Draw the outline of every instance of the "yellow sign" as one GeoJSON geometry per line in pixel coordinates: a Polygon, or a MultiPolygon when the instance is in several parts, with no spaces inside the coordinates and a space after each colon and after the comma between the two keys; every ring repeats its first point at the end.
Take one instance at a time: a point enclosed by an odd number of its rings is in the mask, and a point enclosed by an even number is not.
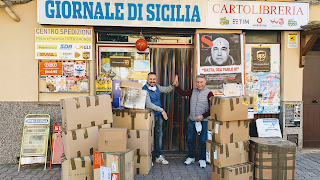
{"type": "Polygon", "coordinates": [[[112,100],[112,80],[110,79],[108,80],[95,80],[95,89],[96,95],[103,94],[109,94],[111,98],[111,102],[112,100]]]}
{"type": "Polygon", "coordinates": [[[37,45],[37,49],[57,49],[57,45],[37,45]]]}
{"type": "Polygon", "coordinates": [[[38,42],[42,42],[59,43],[92,43],[92,36],[64,36],[46,35],[36,35],[35,40],[36,44],[38,42]]]}
{"type": "Polygon", "coordinates": [[[290,36],[290,41],[296,41],[296,35],[292,35],[294,36],[290,36]]]}
{"type": "Polygon", "coordinates": [[[134,80],[147,80],[147,78],[149,71],[134,71],[134,80]]]}

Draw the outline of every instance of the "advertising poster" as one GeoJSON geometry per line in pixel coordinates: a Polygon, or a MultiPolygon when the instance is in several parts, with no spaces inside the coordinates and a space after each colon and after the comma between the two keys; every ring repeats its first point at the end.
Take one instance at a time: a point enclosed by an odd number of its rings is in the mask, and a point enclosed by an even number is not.
{"type": "Polygon", "coordinates": [[[82,77],[86,76],[86,62],[82,61],[77,61],[75,62],[74,63],[74,68],[73,73],[74,71],[74,76],[77,76],[82,77]]]}
{"type": "Polygon", "coordinates": [[[105,77],[105,74],[100,74],[102,75],[98,75],[97,80],[95,80],[95,89],[96,95],[102,94],[106,94],[110,95],[111,99],[111,103],[113,101],[112,94],[112,81],[109,77],[105,77]]]}
{"type": "Polygon", "coordinates": [[[254,72],[270,72],[270,64],[271,56],[270,47],[266,46],[252,46],[251,49],[251,69],[252,67],[251,71],[254,72]]]}
{"type": "Polygon", "coordinates": [[[148,73],[150,72],[150,61],[148,60],[135,60],[134,63],[134,80],[147,80],[148,73]]]}
{"type": "Polygon", "coordinates": [[[61,77],[62,73],[62,62],[50,61],[40,61],[39,64],[39,69],[40,67],[39,73],[40,71],[40,76],[56,76],[60,75],[61,77]]]}
{"type": "Polygon", "coordinates": [[[74,62],[63,62],[63,76],[73,76],[74,74],[74,62]]]}
{"type": "Polygon", "coordinates": [[[255,97],[254,104],[254,109],[257,114],[279,114],[280,112],[280,73],[247,73],[246,76],[246,95],[250,96],[255,97]]]}
{"type": "Polygon", "coordinates": [[[26,155],[34,155],[45,154],[46,140],[46,127],[41,127],[37,128],[31,127],[27,127],[26,131],[23,138],[23,154],[26,155]]]}
{"type": "Polygon", "coordinates": [[[237,83],[242,84],[244,79],[243,76],[243,35],[234,33],[226,34],[204,33],[197,34],[198,44],[198,74],[201,74],[205,76],[207,80],[207,87],[212,90],[214,94],[223,95],[223,83],[237,83]]]}
{"type": "Polygon", "coordinates": [[[71,60],[92,60],[92,48],[93,38],[92,40],[93,34],[92,29],[83,29],[61,28],[35,28],[35,59],[60,60],[58,59],[71,60]]]}

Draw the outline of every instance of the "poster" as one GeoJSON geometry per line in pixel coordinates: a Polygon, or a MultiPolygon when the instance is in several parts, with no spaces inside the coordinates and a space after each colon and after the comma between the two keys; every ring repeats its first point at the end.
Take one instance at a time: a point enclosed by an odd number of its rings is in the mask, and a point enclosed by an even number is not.
{"type": "Polygon", "coordinates": [[[257,114],[279,114],[280,112],[280,73],[247,73],[246,76],[246,95],[248,95],[254,97],[254,109],[257,114]]]}
{"type": "Polygon", "coordinates": [[[251,71],[254,72],[270,72],[270,66],[271,56],[270,47],[268,46],[252,46],[251,49],[251,71]]]}
{"type": "Polygon", "coordinates": [[[223,83],[237,83],[242,84],[244,79],[243,76],[243,35],[234,33],[226,34],[204,33],[197,34],[198,44],[198,62],[197,60],[198,68],[198,74],[201,74],[205,76],[207,80],[207,87],[213,90],[214,94],[218,94],[223,95],[223,83]]]}
{"type": "Polygon", "coordinates": [[[63,76],[73,76],[74,74],[74,62],[63,62],[63,76]]]}
{"type": "Polygon", "coordinates": [[[150,72],[150,61],[148,60],[134,60],[134,80],[147,80],[148,73],[150,72]]]}
{"type": "Polygon", "coordinates": [[[92,53],[93,33],[92,29],[84,29],[62,28],[35,28],[35,59],[43,59],[56,60],[60,59],[69,60],[92,60],[92,53]]]}
{"type": "Polygon", "coordinates": [[[296,33],[289,33],[288,36],[288,48],[297,48],[298,47],[298,43],[296,42],[298,42],[297,37],[298,39],[298,34],[296,33]]]}
{"type": "Polygon", "coordinates": [[[81,77],[77,78],[77,92],[89,92],[89,81],[88,77],[81,77]]]}
{"type": "Polygon", "coordinates": [[[82,77],[86,76],[86,62],[82,61],[78,61],[74,62],[74,76],[77,76],[82,77]]]}
{"type": "Polygon", "coordinates": [[[36,155],[45,154],[46,146],[46,139],[47,141],[46,132],[47,127],[26,127],[26,129],[23,138],[23,149],[22,151],[23,155],[36,155]]]}
{"type": "Polygon", "coordinates": [[[40,61],[39,64],[40,72],[40,76],[53,76],[60,75],[61,77],[62,73],[62,62],[50,61],[40,61]]]}

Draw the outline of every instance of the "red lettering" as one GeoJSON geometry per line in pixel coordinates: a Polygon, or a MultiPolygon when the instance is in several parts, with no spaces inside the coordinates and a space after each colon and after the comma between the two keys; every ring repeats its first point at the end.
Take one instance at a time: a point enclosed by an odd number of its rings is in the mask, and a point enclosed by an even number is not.
{"type": "Polygon", "coordinates": [[[225,5],[224,5],[220,13],[223,13],[221,12],[225,11],[225,13],[229,13],[228,12],[225,5]]]}
{"type": "Polygon", "coordinates": [[[235,11],[234,12],[235,6],[231,4],[230,7],[230,14],[232,10],[233,13],[237,13],[235,11]]]}
{"type": "Polygon", "coordinates": [[[208,35],[203,35],[201,38],[201,43],[202,41],[201,46],[201,48],[207,49],[211,48],[213,44],[212,43],[212,36],[208,35]]]}
{"type": "Polygon", "coordinates": [[[245,14],[249,14],[251,11],[251,7],[249,5],[245,5],[243,9],[243,10],[245,14]],[[248,7],[248,11],[246,13],[246,7],[248,7]]]}
{"type": "Polygon", "coordinates": [[[263,14],[269,14],[269,6],[264,6],[263,10],[263,14]]]}
{"type": "Polygon", "coordinates": [[[303,14],[301,7],[300,6],[296,14],[297,16],[299,12],[300,12],[302,16],[303,14]]]}
{"type": "Polygon", "coordinates": [[[244,5],[237,5],[239,6],[239,10],[238,12],[240,15],[241,9],[241,7],[244,5]]]}
{"type": "Polygon", "coordinates": [[[287,15],[288,14],[292,15],[290,11],[291,9],[291,7],[287,6],[285,6],[286,12],[285,14],[287,15]]]}
{"type": "Polygon", "coordinates": [[[213,8],[213,12],[217,13],[219,13],[215,11],[215,7],[216,5],[220,7],[220,5],[218,4],[214,4],[212,10],[213,8]]]}
{"type": "Polygon", "coordinates": [[[260,7],[259,12],[260,15],[261,13],[262,6],[260,4],[259,9],[260,7]]]}
{"type": "Polygon", "coordinates": [[[276,14],[276,6],[271,6],[271,14],[276,14]]]}
{"type": "Polygon", "coordinates": [[[283,15],[283,10],[284,6],[279,6],[279,15],[283,15]]]}
{"type": "Polygon", "coordinates": [[[256,13],[254,12],[254,8],[255,6],[253,4],[252,10],[252,14],[258,14],[258,12],[256,13]]]}

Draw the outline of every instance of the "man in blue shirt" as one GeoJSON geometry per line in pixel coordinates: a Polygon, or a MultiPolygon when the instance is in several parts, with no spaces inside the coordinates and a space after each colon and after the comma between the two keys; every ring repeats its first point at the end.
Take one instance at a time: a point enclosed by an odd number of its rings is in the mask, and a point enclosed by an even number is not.
{"type": "Polygon", "coordinates": [[[161,93],[168,93],[172,91],[177,83],[177,76],[172,84],[172,85],[166,87],[157,85],[157,78],[156,73],[152,72],[151,71],[148,75],[147,82],[148,83],[143,86],[143,90],[144,90],[148,91],[146,99],[146,107],[154,110],[155,122],[155,152],[156,158],[155,162],[165,164],[169,164],[169,163],[162,155],[161,150],[163,133],[162,130],[162,123],[163,121],[161,115],[165,120],[169,120],[167,114],[162,107],[161,102],[161,93]]]}

